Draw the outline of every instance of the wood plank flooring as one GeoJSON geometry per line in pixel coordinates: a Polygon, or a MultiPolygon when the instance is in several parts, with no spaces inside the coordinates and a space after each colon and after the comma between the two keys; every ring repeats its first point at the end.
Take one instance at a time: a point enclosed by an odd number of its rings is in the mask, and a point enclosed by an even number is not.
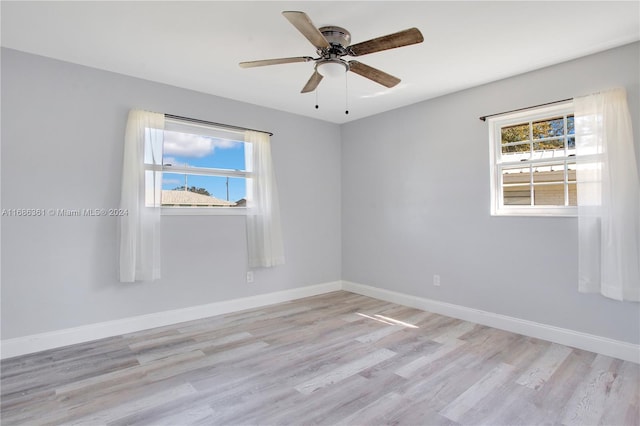
{"type": "Polygon", "coordinates": [[[404,424],[409,425],[640,425],[640,365],[346,292],[340,291],[286,303],[164,327],[4,360],[1,365],[1,425],[250,425],[254,424],[295,425],[307,424],[348,425],[404,424]]]}

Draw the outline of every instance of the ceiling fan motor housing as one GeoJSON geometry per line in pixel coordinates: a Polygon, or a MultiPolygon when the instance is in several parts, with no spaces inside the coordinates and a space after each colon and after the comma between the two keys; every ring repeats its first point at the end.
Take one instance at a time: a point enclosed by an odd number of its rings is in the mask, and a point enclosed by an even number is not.
{"type": "Polygon", "coordinates": [[[346,29],[336,26],[326,26],[318,28],[319,30],[325,38],[332,46],[337,45],[341,46],[345,48],[350,45],[351,37],[350,33],[346,29]]]}

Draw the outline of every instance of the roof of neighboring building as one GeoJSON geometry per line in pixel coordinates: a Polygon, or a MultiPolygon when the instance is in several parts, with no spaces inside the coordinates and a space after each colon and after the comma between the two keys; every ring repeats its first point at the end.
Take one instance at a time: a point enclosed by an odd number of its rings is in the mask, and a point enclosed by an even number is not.
{"type": "Polygon", "coordinates": [[[189,191],[181,190],[162,190],[162,205],[197,206],[236,206],[235,202],[218,199],[218,198],[189,191]]]}

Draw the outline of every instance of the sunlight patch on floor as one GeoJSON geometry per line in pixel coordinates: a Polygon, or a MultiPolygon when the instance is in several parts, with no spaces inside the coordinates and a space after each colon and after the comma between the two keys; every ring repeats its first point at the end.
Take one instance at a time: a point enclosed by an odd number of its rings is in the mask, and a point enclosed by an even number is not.
{"type": "Polygon", "coordinates": [[[405,322],[388,317],[382,315],[376,314],[372,316],[358,312],[357,315],[366,318],[383,323],[389,325],[399,325],[410,328],[420,328],[413,324],[405,322]]]}

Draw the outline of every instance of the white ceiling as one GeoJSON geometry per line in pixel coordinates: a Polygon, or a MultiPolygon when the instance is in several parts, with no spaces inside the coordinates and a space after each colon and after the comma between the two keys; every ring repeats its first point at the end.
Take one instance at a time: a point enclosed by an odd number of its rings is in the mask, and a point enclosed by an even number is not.
{"type": "Polygon", "coordinates": [[[5,1],[0,2],[2,20],[1,41],[3,46],[41,55],[338,123],[346,122],[445,94],[640,40],[640,1],[600,1],[539,2],[379,1],[332,2],[318,1],[152,2],[110,1],[43,2],[5,1]],[[286,10],[299,10],[307,13],[316,26],[338,25],[351,31],[352,44],[412,27],[419,27],[425,38],[424,43],[362,56],[358,60],[401,78],[403,82],[390,90],[353,73],[347,73],[349,115],[345,115],[345,78],[323,79],[318,91],[319,109],[315,110],[316,93],[299,94],[313,70],[313,63],[298,63],[247,69],[238,68],[241,61],[297,56],[316,56],[315,49],[280,13],[286,10]]]}

